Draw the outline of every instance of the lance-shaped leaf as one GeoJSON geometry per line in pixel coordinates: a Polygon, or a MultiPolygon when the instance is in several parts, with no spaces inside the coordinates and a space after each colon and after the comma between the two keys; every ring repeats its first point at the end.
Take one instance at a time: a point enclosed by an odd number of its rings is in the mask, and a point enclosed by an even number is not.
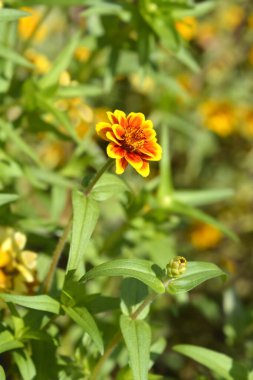
{"type": "Polygon", "coordinates": [[[173,200],[171,204],[169,205],[169,209],[173,212],[190,217],[194,219],[211,225],[218,229],[233,240],[238,241],[238,238],[233,231],[228,228],[221,222],[212,217],[204,212],[185,203],[176,201],[177,200],[173,200]]]}
{"type": "Polygon", "coordinates": [[[9,9],[3,8],[1,9],[0,10],[0,22],[4,21],[5,22],[14,21],[22,17],[25,17],[29,15],[28,13],[23,11],[14,9],[9,9]]]}
{"type": "Polygon", "coordinates": [[[6,380],[6,378],[5,373],[3,368],[0,364],[0,379],[2,380],[6,380]]]}
{"type": "Polygon", "coordinates": [[[18,195],[14,194],[2,194],[4,193],[0,194],[0,206],[4,205],[4,204],[12,202],[18,199],[19,197],[18,195]]]}
{"type": "Polygon", "coordinates": [[[55,314],[59,314],[60,306],[59,302],[47,295],[41,295],[31,296],[19,295],[2,293],[1,295],[0,293],[0,299],[2,299],[6,302],[10,302],[18,305],[37,310],[54,313],[55,314]]]}
{"type": "Polygon", "coordinates": [[[133,380],[148,380],[148,375],[149,361],[151,341],[151,330],[149,325],[145,321],[141,320],[132,320],[129,316],[122,315],[120,319],[120,326],[123,337],[126,344],[130,360],[130,365],[132,372],[133,376],[133,380]]]}
{"type": "Polygon", "coordinates": [[[97,204],[92,198],[86,197],[79,191],[74,191],[72,199],[73,203],[73,223],[71,243],[69,257],[67,267],[67,272],[72,271],[76,271],[78,268],[78,273],[82,275],[84,269],[83,260],[85,252],[90,240],[91,235],[96,225],[99,213],[99,209],[97,204]]]}
{"type": "Polygon", "coordinates": [[[0,44],[0,57],[4,59],[14,63],[21,66],[31,69],[34,67],[30,62],[21,55],[19,54],[14,50],[13,49],[2,44],[0,44]]]}
{"type": "Polygon", "coordinates": [[[7,135],[11,142],[12,141],[16,146],[16,147],[40,167],[42,166],[41,162],[39,158],[35,152],[24,140],[17,132],[12,126],[11,124],[7,123],[1,119],[0,120],[0,127],[7,135]]]}
{"type": "Polygon", "coordinates": [[[13,335],[7,330],[0,333],[0,353],[1,353],[14,349],[23,347],[23,343],[15,339],[13,335]]]}
{"type": "Polygon", "coordinates": [[[158,293],[164,293],[165,290],[163,282],[159,278],[163,273],[162,269],[158,266],[149,261],[145,260],[137,259],[118,259],[101,264],[94,268],[89,271],[83,276],[82,281],[86,281],[102,276],[110,277],[115,276],[133,277],[141,281],[158,293]]]}
{"type": "Polygon", "coordinates": [[[173,350],[187,356],[192,359],[205,366],[215,373],[223,379],[230,380],[249,380],[249,375],[244,367],[225,354],[221,353],[205,348],[193,345],[182,345],[177,345],[173,347],[173,350]]]}
{"type": "Polygon", "coordinates": [[[220,276],[226,277],[226,274],[218,267],[215,264],[206,262],[188,262],[186,271],[184,274],[177,278],[172,279],[169,284],[167,288],[168,293],[177,294],[186,292],[194,288],[200,284],[210,279],[220,276]]]}
{"type": "Polygon", "coordinates": [[[83,328],[83,329],[92,339],[96,345],[100,353],[103,354],[103,342],[99,331],[95,321],[91,314],[88,311],[85,307],[72,307],[62,306],[62,307],[67,314],[68,314],[70,318],[83,328]]]}
{"type": "Polygon", "coordinates": [[[36,374],[36,370],[33,362],[29,354],[25,351],[17,351],[13,353],[13,356],[14,360],[18,367],[23,380],[33,380],[36,374]]]}

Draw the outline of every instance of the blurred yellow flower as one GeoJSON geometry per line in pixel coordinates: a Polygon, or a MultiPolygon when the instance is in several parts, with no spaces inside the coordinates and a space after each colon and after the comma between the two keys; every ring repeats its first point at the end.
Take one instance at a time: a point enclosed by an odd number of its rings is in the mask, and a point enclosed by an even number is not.
{"type": "Polygon", "coordinates": [[[141,176],[146,177],[149,175],[149,161],[160,161],[162,154],[162,148],[157,142],[156,133],[153,127],[153,123],[149,120],[145,120],[145,116],[141,113],[137,113],[131,112],[128,116],[122,111],[116,110],[113,112],[107,112],[109,122],[99,122],[96,126],[96,131],[101,138],[109,142],[107,149],[107,153],[110,158],[116,159],[116,174],[122,174],[129,163],[141,176]]]}
{"type": "Polygon", "coordinates": [[[196,18],[192,17],[188,16],[190,17],[186,17],[181,20],[176,21],[176,25],[175,23],[176,28],[179,33],[185,40],[189,41],[193,39],[196,35],[197,29],[197,22],[196,18]]]}
{"type": "Polygon", "coordinates": [[[196,248],[200,250],[203,250],[216,247],[221,240],[223,235],[222,234],[219,230],[212,226],[204,223],[197,223],[193,228],[190,234],[190,240],[192,245],[196,248]]]}
{"type": "MultiPolygon", "coordinates": [[[[22,39],[27,39],[31,37],[36,29],[41,20],[42,16],[42,12],[38,10],[33,8],[27,7],[23,7],[20,9],[30,14],[26,17],[23,17],[19,19],[18,24],[18,30],[19,34],[22,39]]],[[[38,42],[42,42],[46,37],[48,33],[48,32],[47,28],[43,25],[41,25],[36,32],[34,36],[34,40],[38,42]]]]}
{"type": "Polygon", "coordinates": [[[72,82],[70,73],[66,70],[64,71],[60,74],[59,80],[59,84],[62,86],[69,86],[71,83],[72,82]]]}
{"type": "Polygon", "coordinates": [[[253,66],[253,47],[251,47],[248,54],[249,63],[253,66]]]}
{"type": "Polygon", "coordinates": [[[45,139],[38,148],[38,153],[40,158],[45,166],[51,169],[53,169],[57,167],[65,162],[67,153],[68,151],[65,143],[60,141],[56,141],[52,142],[45,139]]]}
{"type": "Polygon", "coordinates": [[[200,46],[201,46],[204,48],[208,48],[213,41],[215,41],[215,39],[217,35],[217,27],[212,23],[208,21],[202,21],[198,23],[196,35],[196,39],[200,46]]]}
{"type": "Polygon", "coordinates": [[[218,14],[220,22],[222,28],[226,29],[230,31],[236,29],[241,23],[244,17],[245,13],[244,9],[239,5],[233,4],[234,5],[227,6],[227,5],[222,9],[220,10],[218,14]]]}
{"type": "Polygon", "coordinates": [[[1,228],[0,233],[0,288],[7,291],[14,290],[22,293],[32,289],[33,286],[36,285],[36,276],[37,254],[31,251],[25,250],[24,249],[27,240],[25,235],[10,228],[1,228]]]}
{"type": "Polygon", "coordinates": [[[217,134],[222,137],[225,137],[229,135],[234,132],[236,124],[236,116],[234,108],[231,104],[225,101],[208,100],[200,105],[199,111],[203,118],[204,125],[209,129],[217,134]]]}
{"type": "Polygon", "coordinates": [[[148,94],[154,90],[155,88],[155,82],[152,77],[148,76],[143,77],[137,73],[133,73],[135,74],[131,74],[129,77],[130,82],[133,88],[137,91],[144,94],[148,94]]]}
{"type": "Polygon", "coordinates": [[[28,49],[30,50],[26,51],[25,56],[30,62],[34,64],[35,67],[34,72],[38,74],[43,74],[47,73],[50,69],[51,67],[51,63],[46,56],[35,51],[36,50],[28,49]]]}
{"type": "Polygon", "coordinates": [[[83,46],[78,46],[75,51],[74,54],[75,59],[83,63],[87,61],[89,58],[91,54],[90,50],[87,47],[83,46]]]}
{"type": "Polygon", "coordinates": [[[93,110],[86,104],[83,101],[80,97],[74,97],[76,98],[60,99],[56,104],[59,109],[67,113],[75,129],[78,136],[82,138],[86,135],[94,119],[93,110]]]}

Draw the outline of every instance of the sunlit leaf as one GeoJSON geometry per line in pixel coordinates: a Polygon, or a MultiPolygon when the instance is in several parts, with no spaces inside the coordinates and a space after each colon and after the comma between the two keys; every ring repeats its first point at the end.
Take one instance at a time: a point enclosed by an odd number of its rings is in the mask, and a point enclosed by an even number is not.
{"type": "Polygon", "coordinates": [[[207,367],[213,372],[224,379],[229,380],[248,380],[249,375],[244,367],[225,354],[221,353],[205,348],[193,345],[177,345],[173,347],[173,350],[187,356],[188,357],[207,367]]]}
{"type": "Polygon", "coordinates": [[[19,18],[28,16],[28,13],[20,10],[14,9],[0,8],[0,22],[13,21],[18,20],[19,18]]]}
{"type": "Polygon", "coordinates": [[[23,343],[15,339],[13,335],[7,330],[0,333],[0,353],[1,353],[14,349],[23,347],[23,343]]]}
{"type": "Polygon", "coordinates": [[[192,289],[204,282],[210,279],[221,276],[224,278],[227,275],[222,270],[213,263],[203,262],[188,262],[186,271],[184,274],[177,278],[172,279],[168,285],[167,290],[169,293],[176,294],[187,292],[192,289]]]}
{"type": "Polygon", "coordinates": [[[2,195],[0,192],[0,206],[4,205],[4,204],[12,202],[18,199],[19,197],[18,195],[14,194],[6,194],[2,193],[2,195]]]}
{"type": "Polygon", "coordinates": [[[130,189],[124,181],[116,175],[108,173],[105,173],[99,180],[96,184],[92,190],[91,194],[92,198],[96,200],[97,201],[104,201],[108,199],[113,196],[117,196],[125,191],[130,191],[130,189]]]}
{"type": "Polygon", "coordinates": [[[0,295],[0,299],[2,299],[6,302],[11,302],[18,305],[37,310],[40,310],[57,314],[59,313],[60,305],[56,300],[47,295],[37,295],[33,296],[17,295],[13,294],[1,293],[0,295]]]}
{"type": "Polygon", "coordinates": [[[26,351],[16,351],[13,353],[13,357],[18,367],[23,380],[32,380],[36,374],[36,372],[34,364],[30,356],[26,351]]]}
{"type": "Polygon", "coordinates": [[[97,204],[92,198],[86,197],[82,193],[78,191],[74,191],[72,199],[73,203],[73,225],[72,232],[71,243],[67,267],[67,271],[75,271],[78,269],[78,274],[83,274],[84,268],[84,258],[85,252],[89,243],[90,238],[96,225],[99,213],[99,209],[97,204]]]}
{"type": "Polygon", "coordinates": [[[27,60],[21,55],[11,48],[4,45],[0,43],[0,57],[4,59],[14,63],[21,66],[31,69],[34,67],[32,63],[31,63],[27,60]]]}
{"type": "Polygon", "coordinates": [[[120,326],[123,337],[126,344],[130,360],[130,365],[132,372],[133,376],[133,380],[148,380],[149,357],[150,353],[151,337],[151,330],[149,325],[145,321],[141,320],[132,320],[129,316],[122,315],[120,319],[120,326]]]}
{"type": "Polygon", "coordinates": [[[89,271],[83,276],[82,281],[86,281],[102,276],[111,277],[115,276],[132,277],[137,279],[141,281],[158,293],[164,293],[165,290],[162,281],[158,278],[163,272],[161,268],[151,262],[146,260],[134,259],[119,259],[104,263],[95,267],[89,271]]]}
{"type": "Polygon", "coordinates": [[[61,306],[64,310],[69,316],[72,319],[79,325],[81,326],[86,333],[90,335],[99,350],[102,355],[103,353],[103,342],[99,331],[95,321],[91,314],[90,314],[86,308],[82,307],[73,307],[61,306]]]}

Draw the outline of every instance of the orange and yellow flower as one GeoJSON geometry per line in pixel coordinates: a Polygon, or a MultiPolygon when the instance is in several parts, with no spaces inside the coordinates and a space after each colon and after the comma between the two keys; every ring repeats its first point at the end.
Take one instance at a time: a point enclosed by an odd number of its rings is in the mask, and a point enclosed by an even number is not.
{"type": "Polygon", "coordinates": [[[101,138],[109,142],[107,149],[107,153],[110,158],[116,159],[116,174],[122,174],[128,165],[129,164],[141,175],[144,177],[148,177],[150,170],[149,165],[149,161],[160,161],[162,153],[162,148],[157,142],[156,133],[153,127],[153,123],[149,120],[145,120],[145,116],[141,113],[137,113],[131,112],[128,116],[122,111],[116,110],[113,112],[107,112],[107,115],[110,122],[99,122],[96,126],[96,131],[101,138]]]}
{"type": "Polygon", "coordinates": [[[205,223],[200,222],[194,226],[190,234],[190,236],[191,244],[196,248],[200,250],[203,250],[213,248],[217,246],[221,240],[223,235],[222,234],[218,229],[212,226],[205,223]]]}

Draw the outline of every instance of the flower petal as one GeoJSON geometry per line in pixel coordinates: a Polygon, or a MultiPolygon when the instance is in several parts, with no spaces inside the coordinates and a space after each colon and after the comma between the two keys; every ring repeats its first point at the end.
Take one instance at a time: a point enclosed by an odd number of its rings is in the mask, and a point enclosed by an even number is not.
{"type": "Polygon", "coordinates": [[[123,140],[123,137],[125,133],[125,130],[121,125],[117,124],[113,124],[112,127],[112,129],[117,139],[122,140],[123,140]]]}
{"type": "Polygon", "coordinates": [[[131,152],[126,152],[126,153],[125,157],[128,163],[137,170],[141,168],[143,164],[143,162],[142,158],[138,154],[131,152]]]}
{"type": "Polygon", "coordinates": [[[116,159],[116,174],[117,174],[121,175],[120,174],[124,173],[126,166],[127,168],[128,162],[124,159],[126,158],[122,158],[120,159],[116,159]]]}
{"type": "Polygon", "coordinates": [[[107,137],[106,139],[106,134],[107,132],[112,130],[112,126],[108,123],[104,122],[101,122],[97,123],[96,127],[96,131],[99,137],[101,137],[103,139],[108,141],[107,137]]]}
{"type": "Polygon", "coordinates": [[[140,152],[147,156],[145,159],[153,161],[157,161],[161,160],[162,154],[162,149],[160,145],[154,142],[155,143],[149,142],[151,143],[146,143],[141,149],[140,147],[140,152]]]}
{"type": "Polygon", "coordinates": [[[125,153],[124,149],[123,149],[114,143],[112,142],[108,144],[107,149],[107,154],[110,158],[114,158],[119,159],[124,157],[125,153]]]}
{"type": "Polygon", "coordinates": [[[121,145],[119,141],[117,139],[112,131],[108,131],[106,134],[106,139],[109,141],[111,141],[120,146],[121,145]]]}
{"type": "Polygon", "coordinates": [[[130,126],[131,124],[131,127],[140,127],[145,120],[145,116],[141,113],[136,113],[132,112],[128,115],[127,119],[130,126]]]}
{"type": "Polygon", "coordinates": [[[146,177],[149,175],[150,171],[149,163],[147,161],[143,161],[143,164],[141,168],[136,171],[141,175],[141,176],[146,177]]]}
{"type": "Polygon", "coordinates": [[[125,118],[126,120],[126,115],[123,111],[117,110],[116,109],[113,113],[111,112],[107,112],[108,119],[109,119],[112,124],[120,124],[120,120],[125,118]]]}

